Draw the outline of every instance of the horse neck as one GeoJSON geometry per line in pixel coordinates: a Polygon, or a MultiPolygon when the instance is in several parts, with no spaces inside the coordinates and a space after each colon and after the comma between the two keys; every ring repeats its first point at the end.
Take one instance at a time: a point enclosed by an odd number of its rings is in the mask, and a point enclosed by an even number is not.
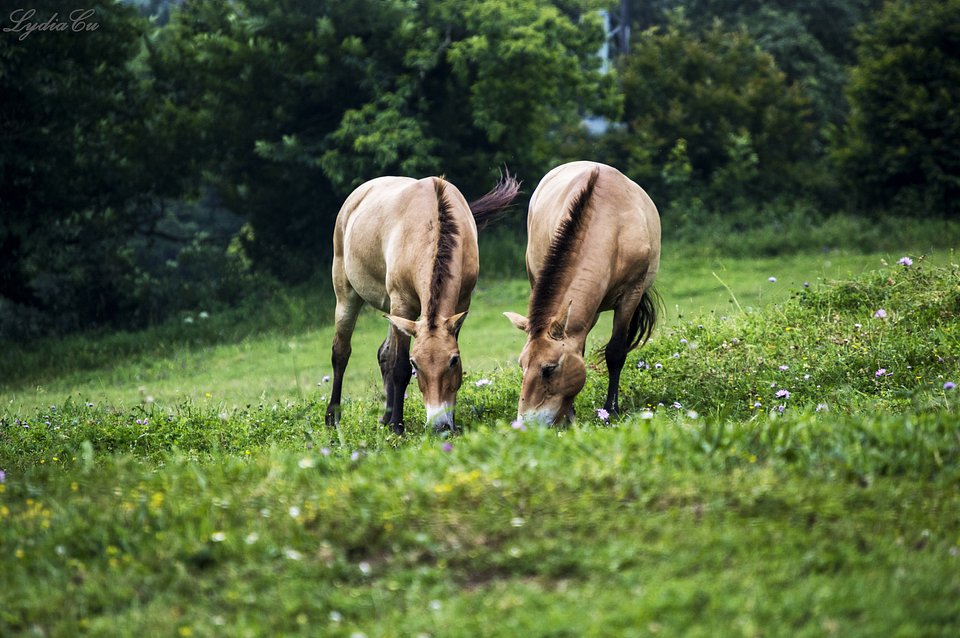
{"type": "MultiPolygon", "coordinates": [[[[436,312],[438,321],[442,318],[448,318],[457,313],[460,299],[461,283],[463,275],[462,271],[460,250],[458,246],[454,251],[449,266],[449,274],[443,279],[443,283],[436,300],[436,312]]],[[[420,300],[421,312],[424,317],[430,312],[433,292],[431,283],[433,272],[433,260],[426,260],[430,265],[427,272],[426,284],[419,287],[418,293],[420,300]]]]}

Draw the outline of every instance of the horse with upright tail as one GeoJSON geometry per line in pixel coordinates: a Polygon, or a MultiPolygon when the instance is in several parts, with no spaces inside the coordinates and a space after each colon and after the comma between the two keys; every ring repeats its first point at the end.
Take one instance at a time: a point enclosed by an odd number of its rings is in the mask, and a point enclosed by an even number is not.
{"type": "Polygon", "coordinates": [[[438,176],[418,180],[406,177],[380,177],[364,183],[349,195],[339,212],[334,233],[333,285],[336,294],[335,333],[332,347],[333,385],[325,419],[329,426],[339,423],[343,377],[351,352],[351,338],[359,312],[365,303],[383,312],[390,323],[389,332],[378,352],[386,402],[382,422],[389,424],[395,434],[404,434],[404,395],[414,370],[423,398],[428,425],[439,431],[445,429],[455,430],[454,408],[463,373],[457,340],[479,275],[478,228],[501,214],[519,193],[519,182],[507,173],[493,190],[469,205],[455,185],[438,176]]]}
{"type": "Polygon", "coordinates": [[[614,310],[612,335],[604,351],[609,377],[605,408],[611,415],[619,413],[619,380],[628,352],[649,339],[657,319],[657,303],[652,287],[659,268],[661,231],[658,210],[645,191],[615,168],[594,162],[578,161],[559,166],[548,172],[536,189],[529,202],[526,265],[531,287],[528,317],[509,312],[503,314],[528,337],[519,359],[523,374],[517,417],[552,424],[573,418],[573,402],[587,380],[584,353],[586,339],[602,311],[614,310]]]}

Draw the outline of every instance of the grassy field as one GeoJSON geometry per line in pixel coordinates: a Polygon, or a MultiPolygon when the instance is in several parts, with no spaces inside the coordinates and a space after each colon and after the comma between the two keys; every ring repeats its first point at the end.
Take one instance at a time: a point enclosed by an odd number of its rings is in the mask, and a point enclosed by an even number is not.
{"type": "Polygon", "coordinates": [[[375,349],[386,328],[372,312],[360,322],[340,429],[323,426],[329,328],[263,334],[200,347],[140,345],[115,366],[82,366],[119,348],[106,339],[63,352],[62,375],[38,351],[17,353],[30,387],[5,380],[0,428],[0,635],[314,636],[954,636],[960,634],[960,345],[960,268],[954,255],[942,252],[904,267],[895,255],[809,256],[763,260],[689,260],[664,267],[660,284],[668,316],[651,343],[630,356],[621,387],[626,417],[609,424],[596,415],[606,389],[603,366],[593,367],[577,403],[578,423],[565,430],[513,427],[520,373],[512,363],[523,339],[498,313],[526,307],[523,282],[483,283],[461,338],[468,375],[456,409],[465,434],[451,439],[423,432],[419,392],[410,390],[408,435],[399,439],[377,423],[380,400],[372,372],[375,349]]]}
{"type": "MultiPolygon", "coordinates": [[[[203,323],[217,320],[193,315],[176,327],[181,334],[140,337],[157,344],[142,354],[125,356],[137,334],[113,338],[117,346],[82,338],[61,348],[56,342],[45,354],[50,360],[41,377],[22,381],[15,370],[0,385],[0,412],[12,415],[71,400],[129,407],[153,403],[171,408],[188,399],[198,405],[220,406],[227,410],[263,403],[286,403],[325,395],[324,377],[331,374],[330,357],[333,305],[332,295],[317,296],[291,303],[291,314],[317,316],[322,325],[297,332],[277,331],[196,347],[190,333],[211,332],[203,323]],[[94,349],[107,350],[98,362],[94,349]]],[[[663,298],[665,314],[661,326],[676,326],[695,318],[750,313],[770,303],[782,302],[803,288],[805,282],[813,285],[853,277],[895,261],[901,255],[877,254],[798,255],[781,258],[747,259],[686,259],[676,263],[666,259],[657,286],[663,298]]],[[[500,314],[507,310],[525,313],[529,288],[525,280],[497,281],[482,280],[474,297],[471,313],[463,330],[461,345],[466,372],[477,378],[501,367],[512,367],[523,345],[523,336],[500,314]]],[[[381,314],[368,308],[361,316],[353,342],[353,353],[346,377],[345,395],[365,399],[377,396],[380,384],[375,352],[388,331],[381,314]]],[[[588,348],[601,347],[609,337],[611,314],[606,312],[591,335],[588,348]]],[[[943,250],[927,257],[928,263],[947,263],[953,256],[943,250]]],[[[38,367],[27,352],[18,370],[30,370],[38,367]]]]}

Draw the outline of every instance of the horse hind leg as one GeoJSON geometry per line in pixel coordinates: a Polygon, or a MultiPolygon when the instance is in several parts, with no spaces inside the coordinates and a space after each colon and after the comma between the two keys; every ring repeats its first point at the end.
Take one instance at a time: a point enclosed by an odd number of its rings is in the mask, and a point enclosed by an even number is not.
{"type": "Polygon", "coordinates": [[[336,426],[340,420],[340,408],[344,373],[352,351],[351,344],[351,339],[363,301],[356,292],[351,289],[341,291],[337,289],[337,303],[335,317],[335,333],[333,341],[331,360],[334,374],[330,398],[325,416],[325,421],[328,426],[336,426]]]}
{"type": "Polygon", "coordinates": [[[633,318],[637,303],[620,303],[614,308],[613,327],[611,338],[605,348],[604,353],[608,371],[608,388],[604,408],[611,416],[619,415],[620,411],[619,398],[619,383],[621,375],[631,343],[633,318]]]}

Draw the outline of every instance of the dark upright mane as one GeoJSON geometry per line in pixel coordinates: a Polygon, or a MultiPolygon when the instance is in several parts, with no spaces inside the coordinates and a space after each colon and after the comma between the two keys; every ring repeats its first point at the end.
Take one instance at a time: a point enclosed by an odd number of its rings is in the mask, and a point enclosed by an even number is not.
{"type": "Polygon", "coordinates": [[[599,175],[599,168],[594,168],[582,190],[572,199],[568,213],[557,229],[532,292],[528,314],[528,331],[531,336],[539,335],[548,329],[555,313],[554,303],[557,295],[561,292],[561,279],[571,262],[572,253],[585,225],[586,209],[599,175]]]}
{"type": "Polygon", "coordinates": [[[436,180],[435,184],[438,208],[438,230],[437,249],[431,281],[427,313],[428,329],[435,329],[437,325],[437,320],[439,309],[438,304],[443,291],[443,285],[450,275],[450,264],[460,231],[454,219],[450,213],[450,207],[445,195],[445,182],[442,177],[436,180]]]}

